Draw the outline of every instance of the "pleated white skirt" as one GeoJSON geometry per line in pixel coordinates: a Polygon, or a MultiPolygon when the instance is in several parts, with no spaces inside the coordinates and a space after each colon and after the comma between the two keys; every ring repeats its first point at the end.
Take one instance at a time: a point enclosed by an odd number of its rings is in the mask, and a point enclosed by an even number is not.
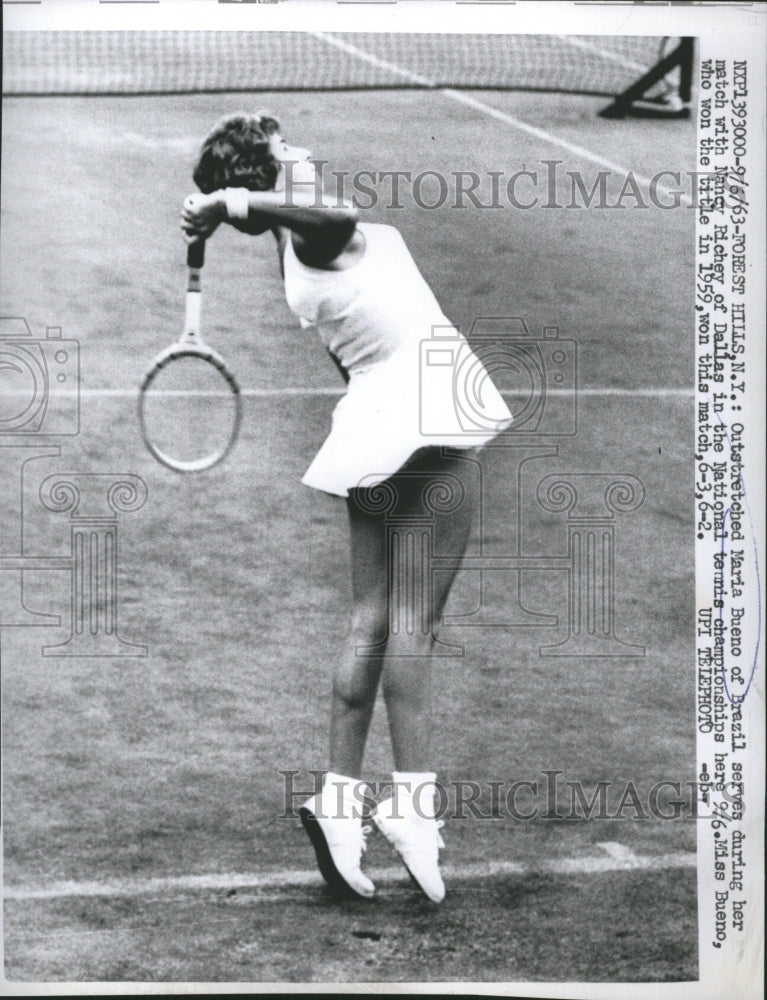
{"type": "Polygon", "coordinates": [[[426,446],[446,446],[454,448],[478,448],[486,444],[511,425],[512,415],[483,365],[466,342],[457,332],[454,338],[403,345],[388,359],[351,376],[345,394],[333,411],[331,431],[302,480],[305,485],[339,496],[347,496],[350,489],[360,486],[370,487],[389,478],[401,468],[414,452],[426,446]]]}

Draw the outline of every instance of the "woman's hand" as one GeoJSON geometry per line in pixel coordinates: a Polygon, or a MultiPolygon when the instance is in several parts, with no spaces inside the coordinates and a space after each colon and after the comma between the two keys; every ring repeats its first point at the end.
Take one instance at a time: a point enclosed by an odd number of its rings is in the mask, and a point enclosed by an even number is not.
{"type": "Polygon", "coordinates": [[[181,214],[181,227],[184,233],[187,244],[201,239],[206,240],[226,217],[226,207],[220,192],[213,192],[209,194],[195,193],[190,195],[185,199],[181,214]]]}

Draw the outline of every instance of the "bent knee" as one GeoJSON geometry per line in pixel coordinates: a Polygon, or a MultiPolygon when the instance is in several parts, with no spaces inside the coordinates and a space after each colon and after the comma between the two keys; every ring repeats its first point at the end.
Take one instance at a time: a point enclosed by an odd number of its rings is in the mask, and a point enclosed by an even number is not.
{"type": "Polygon", "coordinates": [[[363,671],[340,668],[333,677],[333,696],[348,709],[355,710],[366,708],[375,700],[378,678],[377,673],[371,664],[370,669],[363,671]]]}
{"type": "Polygon", "coordinates": [[[388,630],[389,622],[388,608],[385,601],[377,602],[360,603],[352,610],[351,631],[353,641],[361,645],[378,643],[386,639],[388,630]]]}

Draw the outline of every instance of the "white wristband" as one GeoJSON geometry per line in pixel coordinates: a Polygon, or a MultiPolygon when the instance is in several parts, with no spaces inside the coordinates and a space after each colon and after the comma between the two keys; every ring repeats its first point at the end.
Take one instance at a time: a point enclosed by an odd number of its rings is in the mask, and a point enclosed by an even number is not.
{"type": "Polygon", "coordinates": [[[224,189],[224,194],[227,217],[231,220],[247,220],[249,212],[249,190],[245,188],[229,188],[224,189]]]}

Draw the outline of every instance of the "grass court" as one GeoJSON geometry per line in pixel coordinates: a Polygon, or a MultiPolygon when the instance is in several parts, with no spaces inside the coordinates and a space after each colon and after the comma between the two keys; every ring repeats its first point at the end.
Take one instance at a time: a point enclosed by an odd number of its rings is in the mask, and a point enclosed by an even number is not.
{"type": "MultiPolygon", "coordinates": [[[[157,465],[142,445],[135,416],[137,384],[148,363],[181,329],[186,264],[177,221],[199,140],[217,116],[256,104],[275,110],[289,138],[341,170],[542,171],[544,159],[560,159],[560,200],[567,201],[566,171],[581,171],[590,188],[599,165],[437,92],[391,91],[5,99],[3,129],[2,315],[25,317],[36,337],[52,324],[81,343],[81,424],[78,436],[54,439],[62,454],[27,464],[23,491],[26,552],[67,555],[68,517],[42,509],[36,491],[51,472],[134,473],[146,482],[149,499],[139,511],[119,516],[119,631],[124,639],[149,646],[146,658],[43,658],[40,648],[68,636],[69,574],[49,570],[24,573],[24,600],[31,609],[61,615],[61,627],[2,628],[6,976],[10,981],[279,982],[651,982],[697,978],[695,823],[689,819],[544,819],[447,819],[446,900],[438,910],[419,899],[382,838],[371,838],[365,868],[383,870],[381,892],[371,903],[341,903],[327,893],[298,820],[282,818],[283,771],[324,767],[329,680],[349,605],[345,504],[299,484],[324,436],[342,383],[331,360],[286,309],[272,238],[248,239],[223,226],[210,242],[204,274],[203,333],[228,361],[246,391],[243,434],[224,466],[184,478],[157,465]]],[[[658,781],[694,781],[692,504],[693,212],[688,209],[521,209],[420,208],[407,189],[397,210],[381,199],[363,218],[397,225],[449,318],[464,331],[480,316],[523,317],[535,336],[552,324],[578,343],[578,434],[553,440],[559,453],[521,466],[524,552],[560,555],[568,550],[564,520],[536,504],[536,483],[552,471],[629,473],[647,490],[641,508],[616,520],[616,619],[619,638],[646,646],[645,657],[542,658],[538,648],[566,635],[566,574],[536,571],[522,575],[524,606],[560,617],[555,627],[447,628],[442,637],[465,644],[465,656],[439,660],[434,753],[442,781],[514,782],[554,770],[592,791],[598,781],[634,782],[643,795],[658,781]]],[[[600,98],[494,91],[471,96],[566,142],[645,176],[693,169],[694,125],[685,121],[603,121],[600,98]]],[[[491,554],[508,552],[518,513],[510,505],[514,449],[485,451],[485,547],[491,554]]],[[[391,765],[383,710],[378,705],[365,766],[371,780],[387,778],[391,765]]],[[[456,616],[477,606],[477,576],[461,572],[448,611],[456,616]]],[[[490,613],[502,617],[514,577],[497,573],[487,596],[490,613]]]]}

